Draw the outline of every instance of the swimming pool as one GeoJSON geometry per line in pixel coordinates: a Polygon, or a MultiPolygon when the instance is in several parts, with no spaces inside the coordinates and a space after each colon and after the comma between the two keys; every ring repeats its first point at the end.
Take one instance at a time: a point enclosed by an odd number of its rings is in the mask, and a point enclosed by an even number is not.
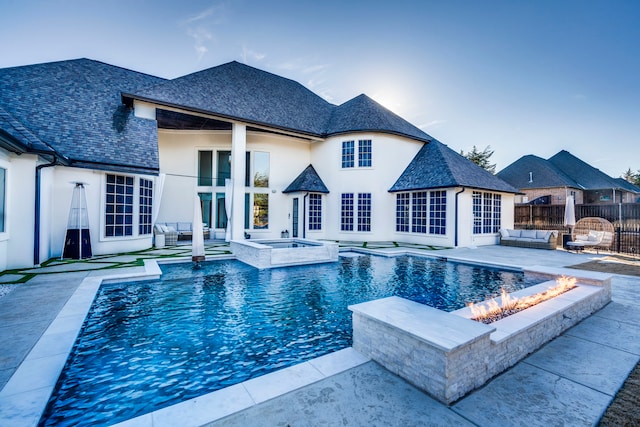
{"type": "Polygon", "coordinates": [[[259,270],[236,261],[218,261],[206,263],[203,269],[193,271],[190,264],[163,265],[163,280],[142,282],[105,284],[101,287],[47,406],[39,425],[102,425],[115,423],[350,346],[351,342],[351,319],[347,305],[392,295],[396,295],[449,311],[497,293],[502,286],[510,292],[540,282],[521,273],[418,257],[405,256],[389,258],[352,254],[331,265],[315,265],[266,270],[259,270]]]}

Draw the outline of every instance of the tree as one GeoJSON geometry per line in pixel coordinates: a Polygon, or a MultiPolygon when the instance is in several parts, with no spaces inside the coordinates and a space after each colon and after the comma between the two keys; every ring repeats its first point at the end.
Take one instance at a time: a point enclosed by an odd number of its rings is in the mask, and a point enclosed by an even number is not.
{"type": "Polygon", "coordinates": [[[480,152],[475,145],[474,145],[471,151],[465,154],[461,149],[460,154],[479,166],[493,174],[495,173],[496,164],[491,164],[489,160],[494,153],[489,144],[484,150],[480,152]]]}
{"type": "Polygon", "coordinates": [[[631,183],[637,186],[640,185],[640,170],[639,170],[634,173],[630,168],[623,174],[622,178],[631,183]]]}

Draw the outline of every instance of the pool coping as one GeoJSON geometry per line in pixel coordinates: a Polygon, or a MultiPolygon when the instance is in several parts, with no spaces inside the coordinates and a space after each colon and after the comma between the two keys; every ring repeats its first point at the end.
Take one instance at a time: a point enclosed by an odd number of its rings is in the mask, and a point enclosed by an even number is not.
{"type": "MultiPolygon", "coordinates": [[[[151,259],[144,261],[144,273],[123,273],[106,276],[85,278],[1,391],[0,398],[3,402],[0,425],[33,426],[37,425],[101,284],[158,279],[162,273],[158,264],[186,262],[191,260],[187,257],[163,260],[151,259]]],[[[118,427],[177,425],[201,425],[224,417],[368,362],[370,359],[349,347],[293,366],[151,412],[119,423],[118,427]]],[[[349,247],[340,248],[340,252],[354,252],[391,257],[410,255],[520,271],[534,270],[554,275],[565,269],[551,267],[527,268],[424,253],[410,248],[390,251],[349,247]]],[[[231,255],[208,259],[212,260],[236,259],[231,255]]],[[[604,273],[589,273],[597,276],[604,273]]]]}

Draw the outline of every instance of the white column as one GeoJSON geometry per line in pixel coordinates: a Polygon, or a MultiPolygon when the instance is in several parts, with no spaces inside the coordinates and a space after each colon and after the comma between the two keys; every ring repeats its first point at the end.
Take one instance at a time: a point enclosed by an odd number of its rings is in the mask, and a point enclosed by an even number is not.
{"type": "Polygon", "coordinates": [[[231,236],[231,240],[240,240],[244,239],[245,198],[245,174],[246,166],[245,162],[246,150],[246,126],[242,124],[238,124],[234,123],[232,129],[231,169],[231,177],[233,185],[232,207],[231,236]]]}

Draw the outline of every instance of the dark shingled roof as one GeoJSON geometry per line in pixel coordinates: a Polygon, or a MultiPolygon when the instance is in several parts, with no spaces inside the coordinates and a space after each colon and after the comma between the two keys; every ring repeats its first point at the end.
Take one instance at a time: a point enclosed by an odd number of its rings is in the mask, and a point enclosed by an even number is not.
{"type": "Polygon", "coordinates": [[[620,186],[618,187],[624,190],[635,193],[640,193],[640,188],[622,178],[616,178],[615,181],[620,186]]]}
{"type": "Polygon", "coordinates": [[[302,192],[329,193],[329,191],[324,183],[317,173],[313,166],[310,165],[299,175],[294,180],[282,193],[302,192]]]}
{"type": "Polygon", "coordinates": [[[549,163],[553,164],[557,169],[562,171],[571,178],[582,188],[590,190],[610,188],[616,188],[620,185],[611,177],[581,160],[567,151],[563,150],[548,159],[549,163]]]}
{"type": "Polygon", "coordinates": [[[190,110],[208,113],[228,118],[242,120],[247,122],[317,135],[322,134],[334,106],[297,82],[234,61],[174,79],[144,90],[140,90],[126,96],[190,110]]]}
{"type": "Polygon", "coordinates": [[[335,108],[332,115],[326,130],[326,135],[331,135],[351,132],[356,131],[382,131],[409,137],[426,142],[432,140],[433,138],[421,130],[374,101],[366,95],[362,94],[357,97],[335,108]]]}
{"type": "Polygon", "coordinates": [[[389,191],[393,192],[410,191],[436,188],[465,187],[510,193],[518,193],[518,190],[479,166],[449,148],[435,139],[423,146],[389,191]]]}
{"type": "Polygon", "coordinates": [[[319,137],[355,131],[377,131],[406,136],[427,142],[432,137],[364,95],[359,96],[339,106],[331,104],[297,82],[268,72],[233,61],[228,63],[168,81],[146,89],[123,94],[127,97],[212,115],[319,137]]]}
{"type": "Polygon", "coordinates": [[[31,151],[36,151],[44,153],[54,153],[53,149],[45,144],[0,106],[0,139],[9,145],[6,148],[12,151],[16,151],[20,153],[31,151]]]}
{"type": "Polygon", "coordinates": [[[633,192],[640,190],[626,181],[622,182],[607,175],[576,157],[567,151],[562,150],[547,160],[531,155],[524,156],[505,168],[497,174],[501,179],[522,190],[536,188],[547,188],[566,187],[586,190],[617,189],[633,192]],[[532,172],[532,182],[530,182],[530,172],[532,172]]]}
{"type": "Polygon", "coordinates": [[[72,60],[0,69],[0,107],[4,110],[0,116],[0,129],[12,137],[19,140],[24,146],[36,151],[44,151],[52,149],[72,166],[100,169],[150,173],[157,173],[159,168],[156,121],[134,118],[132,111],[122,104],[121,93],[156,84],[163,79],[87,59],[72,60]]]}
{"type": "Polygon", "coordinates": [[[529,189],[567,187],[580,189],[582,188],[572,179],[560,170],[553,164],[546,160],[533,155],[526,155],[511,164],[497,174],[497,176],[520,190],[529,189]]]}

